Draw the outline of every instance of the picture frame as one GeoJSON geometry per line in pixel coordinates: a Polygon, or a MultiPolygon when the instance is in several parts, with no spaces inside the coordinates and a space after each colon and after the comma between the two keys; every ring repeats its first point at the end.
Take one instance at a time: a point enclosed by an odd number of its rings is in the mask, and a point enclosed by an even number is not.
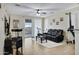
{"type": "Polygon", "coordinates": [[[55,22],[55,19],[51,20],[54,22],[55,22]]]}
{"type": "Polygon", "coordinates": [[[59,25],[59,22],[56,22],[56,25],[59,25]]]}
{"type": "Polygon", "coordinates": [[[63,17],[60,17],[60,21],[63,21],[63,17]]]}
{"type": "Polygon", "coordinates": [[[19,20],[14,19],[13,22],[13,28],[18,28],[19,26],[19,20]]]}

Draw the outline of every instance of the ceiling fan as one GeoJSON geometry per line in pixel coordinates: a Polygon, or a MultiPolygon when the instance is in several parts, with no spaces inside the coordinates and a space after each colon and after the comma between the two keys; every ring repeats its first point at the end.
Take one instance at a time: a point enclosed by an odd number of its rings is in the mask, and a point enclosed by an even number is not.
{"type": "Polygon", "coordinates": [[[41,10],[43,9],[36,9],[36,15],[39,16],[42,14],[42,15],[46,15],[47,14],[44,10],[43,13],[41,10]]]}
{"type": "Polygon", "coordinates": [[[15,6],[19,7],[26,8],[31,12],[36,14],[38,16],[43,15],[47,15],[49,13],[47,12],[53,13],[55,13],[51,11],[55,9],[47,9],[35,8],[30,7],[19,4],[15,4],[15,6]]]}

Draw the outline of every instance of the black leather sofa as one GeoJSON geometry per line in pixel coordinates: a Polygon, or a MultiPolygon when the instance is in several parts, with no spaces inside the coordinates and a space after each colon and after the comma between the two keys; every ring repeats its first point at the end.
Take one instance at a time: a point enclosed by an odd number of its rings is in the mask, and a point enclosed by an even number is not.
{"type": "Polygon", "coordinates": [[[63,30],[59,29],[49,29],[47,33],[45,33],[46,35],[45,34],[45,39],[53,41],[57,43],[62,42],[64,39],[63,30]]]}
{"type": "Polygon", "coordinates": [[[47,33],[42,33],[44,34],[38,33],[36,37],[36,41],[37,41],[37,37],[39,37],[41,39],[43,40],[41,41],[46,40],[47,43],[47,39],[48,40],[58,43],[62,42],[64,39],[63,30],[59,29],[49,29],[47,33]],[[42,39],[41,37],[42,35],[42,39]]]}

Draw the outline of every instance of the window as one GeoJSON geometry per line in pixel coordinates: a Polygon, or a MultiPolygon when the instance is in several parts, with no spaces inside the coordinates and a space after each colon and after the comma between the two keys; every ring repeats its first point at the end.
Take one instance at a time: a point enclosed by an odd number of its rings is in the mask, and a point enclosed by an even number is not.
{"type": "Polygon", "coordinates": [[[25,27],[32,27],[32,21],[29,19],[25,19],[25,27]]]}

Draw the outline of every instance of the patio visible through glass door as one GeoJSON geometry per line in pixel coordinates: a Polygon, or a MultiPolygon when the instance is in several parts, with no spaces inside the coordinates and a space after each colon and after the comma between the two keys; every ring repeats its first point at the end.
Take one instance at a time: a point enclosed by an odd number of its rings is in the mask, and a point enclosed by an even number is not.
{"type": "Polygon", "coordinates": [[[25,19],[25,37],[32,37],[32,20],[30,19],[25,19]]]}

